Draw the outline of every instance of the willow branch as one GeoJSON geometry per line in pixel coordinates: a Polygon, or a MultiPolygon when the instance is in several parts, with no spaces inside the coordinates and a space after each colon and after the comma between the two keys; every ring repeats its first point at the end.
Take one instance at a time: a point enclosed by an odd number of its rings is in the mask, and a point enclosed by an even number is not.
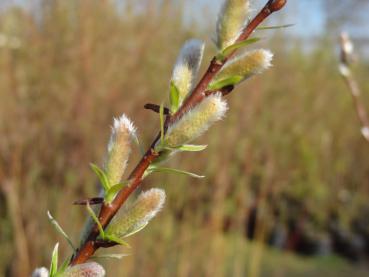
{"type": "MultiPolygon", "coordinates": [[[[111,204],[103,204],[98,218],[104,228],[107,226],[117,212],[127,199],[136,189],[142,182],[144,173],[151,163],[155,161],[161,154],[154,151],[154,147],[156,143],[160,138],[160,133],[154,140],[150,147],[129,176],[129,184],[121,190],[111,204]]],[[[234,55],[235,51],[226,56],[223,61],[219,61],[214,56],[207,70],[189,97],[185,100],[183,104],[176,113],[166,118],[165,129],[172,123],[180,118],[193,107],[202,101],[206,97],[217,92],[215,91],[208,91],[207,88],[209,84],[215,76],[222,68],[228,59],[234,55]]],[[[237,42],[242,41],[247,39],[259,25],[262,22],[271,14],[279,10],[286,4],[287,0],[269,0],[263,8],[245,28],[238,38],[237,42]]],[[[96,224],[92,229],[86,241],[72,259],[70,264],[74,265],[83,263],[89,259],[102,244],[96,242],[99,235],[99,231],[96,224]]],[[[225,88],[221,91],[223,95],[230,93],[234,88],[230,86],[225,88]]]]}
{"type": "MultiPolygon", "coordinates": [[[[367,113],[365,108],[360,97],[361,93],[361,91],[357,82],[353,75],[348,75],[350,76],[344,76],[344,79],[350,91],[354,104],[357,115],[362,127],[369,128],[369,122],[367,113]]],[[[369,137],[365,137],[368,141],[369,141],[369,137]]]]}
{"type": "Polygon", "coordinates": [[[366,141],[369,142],[369,120],[367,112],[365,107],[360,96],[361,92],[360,88],[351,70],[350,65],[352,61],[352,56],[353,46],[350,40],[347,35],[343,33],[340,39],[340,63],[341,61],[340,68],[340,72],[347,86],[352,97],[355,110],[359,121],[362,127],[361,132],[366,141]]]}

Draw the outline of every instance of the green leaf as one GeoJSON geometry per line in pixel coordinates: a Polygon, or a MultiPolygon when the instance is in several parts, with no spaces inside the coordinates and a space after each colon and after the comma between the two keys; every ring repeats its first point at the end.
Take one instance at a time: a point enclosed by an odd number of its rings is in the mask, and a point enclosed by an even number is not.
{"type": "Polygon", "coordinates": [[[224,78],[219,80],[215,80],[208,85],[208,89],[211,90],[218,90],[230,85],[235,85],[242,81],[244,78],[245,77],[238,75],[234,75],[236,76],[232,76],[224,78]]]}
{"type": "Polygon", "coordinates": [[[123,182],[125,183],[120,183],[113,186],[106,192],[105,200],[107,203],[111,203],[114,197],[123,187],[127,185],[127,182],[123,182]]]}
{"type": "Polygon", "coordinates": [[[291,27],[295,25],[296,24],[285,24],[285,25],[269,26],[261,26],[256,29],[258,30],[265,30],[278,29],[291,27]]]}
{"type": "Polygon", "coordinates": [[[103,187],[104,191],[108,191],[110,187],[109,181],[107,176],[105,172],[96,165],[92,163],[90,165],[92,169],[98,177],[100,182],[103,187]]]}
{"type": "Polygon", "coordinates": [[[47,214],[49,219],[51,223],[54,227],[58,233],[60,233],[67,241],[69,244],[75,253],[76,249],[68,235],[65,232],[55,219],[54,219],[49,211],[47,211],[47,214]]]}
{"type": "Polygon", "coordinates": [[[58,267],[58,251],[59,243],[56,243],[56,244],[53,250],[52,255],[51,263],[50,268],[50,277],[52,277],[56,276],[58,267]]]}
{"type": "Polygon", "coordinates": [[[121,239],[113,235],[105,235],[104,241],[105,240],[106,240],[114,242],[121,245],[125,246],[129,248],[131,248],[131,247],[128,243],[121,239]]]}
{"type": "Polygon", "coordinates": [[[159,114],[160,116],[160,133],[161,143],[163,143],[164,139],[164,107],[163,102],[160,106],[159,114]]]}
{"type": "Polygon", "coordinates": [[[86,207],[88,212],[97,225],[99,230],[100,236],[103,238],[101,239],[105,239],[105,233],[102,226],[95,213],[92,209],[88,202],[87,203],[86,207]]]}
{"type": "Polygon", "coordinates": [[[244,47],[251,44],[255,43],[261,39],[259,38],[251,38],[238,42],[237,42],[227,47],[220,52],[216,57],[217,60],[223,61],[225,57],[226,57],[234,51],[240,49],[238,48],[244,47]]]}
{"type": "Polygon", "coordinates": [[[180,94],[178,89],[176,85],[172,82],[170,82],[170,109],[172,113],[176,112],[178,108],[180,103],[179,104],[180,99],[179,101],[180,94]]]}
{"type": "Polygon", "coordinates": [[[192,152],[198,152],[203,150],[207,148],[207,145],[199,145],[186,144],[176,147],[166,147],[166,149],[171,150],[176,150],[192,152]]]}
{"type": "Polygon", "coordinates": [[[57,271],[57,276],[58,276],[63,273],[64,273],[64,272],[67,268],[71,259],[71,257],[67,259],[63,262],[63,263],[59,268],[58,273],[57,271]]]}
{"type": "Polygon", "coordinates": [[[131,255],[129,254],[101,254],[99,255],[95,255],[90,258],[95,259],[101,259],[99,258],[103,259],[107,258],[118,259],[123,259],[121,258],[131,255]]]}
{"type": "Polygon", "coordinates": [[[151,172],[163,172],[172,173],[181,174],[196,178],[203,178],[206,176],[198,175],[194,173],[189,172],[177,169],[164,167],[160,167],[151,165],[148,169],[151,172]]]}

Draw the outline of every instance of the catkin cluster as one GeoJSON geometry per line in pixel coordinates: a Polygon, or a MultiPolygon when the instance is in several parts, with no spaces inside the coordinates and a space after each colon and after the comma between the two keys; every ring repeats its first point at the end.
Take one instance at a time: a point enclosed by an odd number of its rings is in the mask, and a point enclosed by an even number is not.
{"type": "MultiPolygon", "coordinates": [[[[216,122],[222,119],[228,109],[228,105],[222,94],[227,87],[233,87],[270,67],[273,55],[270,51],[262,49],[243,51],[237,55],[232,54],[249,43],[240,42],[240,35],[247,24],[250,13],[249,0],[226,0],[218,17],[215,38],[215,42],[218,52],[214,59],[220,66],[210,82],[205,84],[205,91],[200,91],[202,99],[191,106],[186,106],[185,113],[173,120],[169,120],[170,124],[164,126],[164,108],[160,107],[160,118],[161,130],[160,139],[157,139],[151,152],[158,155],[142,175],[140,181],[151,173],[159,171],[166,171],[185,174],[195,177],[203,177],[198,175],[180,170],[161,167],[161,163],[165,161],[172,155],[181,151],[202,151],[207,145],[195,145],[189,144],[204,133],[216,122]]],[[[124,205],[104,229],[99,220],[97,215],[100,209],[100,204],[91,208],[87,205],[90,215],[82,233],[81,245],[84,244],[94,225],[98,227],[100,234],[94,243],[118,243],[125,244],[123,239],[143,229],[149,222],[163,207],[166,196],[164,190],[154,188],[141,193],[131,205],[124,205]]],[[[132,142],[138,143],[135,127],[125,114],[114,120],[103,169],[93,164],[92,168],[98,177],[102,187],[99,199],[109,208],[118,192],[126,186],[131,186],[130,180],[124,182],[124,175],[132,148],[132,142]]],[[[186,41],[179,53],[170,78],[168,116],[174,116],[185,102],[186,98],[192,94],[198,77],[205,44],[196,38],[186,41]]],[[[57,244],[54,249],[50,272],[45,268],[40,268],[34,271],[32,277],[60,276],[69,277],[78,276],[101,277],[105,275],[105,271],[102,266],[95,262],[89,262],[57,270],[57,244]]]]}

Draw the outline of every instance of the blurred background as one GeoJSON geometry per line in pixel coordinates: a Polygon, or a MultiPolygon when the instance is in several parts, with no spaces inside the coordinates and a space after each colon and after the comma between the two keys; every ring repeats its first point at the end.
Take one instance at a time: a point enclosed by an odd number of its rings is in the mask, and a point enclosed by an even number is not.
{"type": "MultiPolygon", "coordinates": [[[[165,208],[146,229],[128,240],[133,249],[119,247],[100,252],[132,254],[120,260],[103,260],[109,276],[367,276],[369,269],[369,145],[362,137],[350,95],[338,72],[338,36],[342,29],[350,32],[356,47],[355,75],[363,91],[362,100],[369,110],[369,40],[367,11],[369,4],[367,0],[291,0],[284,9],[263,25],[296,24],[288,29],[258,31],[255,35],[264,39],[254,47],[270,48],[275,54],[274,66],[267,72],[238,87],[228,98],[231,108],[225,120],[217,124],[197,142],[210,145],[204,152],[182,154],[170,161],[170,166],[206,175],[206,180],[158,173],[144,181],[143,189],[158,185],[166,190],[168,197],[165,208]]],[[[96,195],[95,177],[89,166],[89,162],[102,163],[113,117],[125,113],[136,123],[143,145],[149,145],[159,126],[159,117],[155,114],[142,108],[146,102],[159,103],[168,97],[168,83],[176,56],[183,42],[193,37],[205,40],[207,45],[203,65],[203,71],[216,50],[212,42],[216,17],[222,0],[118,0],[114,1],[16,0],[0,0],[0,276],[28,276],[35,266],[48,266],[53,246],[59,240],[62,259],[72,252],[48,222],[46,211],[50,211],[76,243],[86,215],[85,209],[71,205],[73,201],[96,195]]],[[[134,166],[140,155],[136,150],[129,165],[134,166]]],[[[253,1],[255,12],[267,1],[253,1]]]]}

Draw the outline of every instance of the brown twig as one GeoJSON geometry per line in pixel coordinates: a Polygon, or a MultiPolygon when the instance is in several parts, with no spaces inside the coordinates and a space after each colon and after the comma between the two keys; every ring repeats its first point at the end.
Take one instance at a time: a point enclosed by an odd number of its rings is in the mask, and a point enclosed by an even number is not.
{"type": "MultiPolygon", "coordinates": [[[[113,217],[131,194],[141,184],[144,172],[149,166],[161,154],[154,151],[154,146],[160,137],[160,133],[155,139],[145,154],[132,172],[129,177],[130,185],[123,188],[117,195],[113,202],[109,205],[103,204],[98,218],[104,228],[107,226],[113,217]]],[[[234,55],[235,51],[233,51],[221,62],[214,58],[212,60],[207,70],[189,97],[185,100],[183,104],[176,113],[169,117],[167,117],[165,124],[165,131],[169,125],[180,118],[193,107],[202,101],[206,97],[216,92],[209,92],[207,88],[209,84],[214,77],[220,70],[229,58],[230,58],[234,55]]],[[[287,0],[269,0],[263,8],[245,28],[238,38],[237,42],[247,39],[259,25],[262,22],[271,14],[281,9],[286,4],[287,0]]],[[[91,231],[86,241],[72,259],[70,263],[72,265],[83,263],[88,260],[101,245],[101,244],[95,242],[99,234],[99,231],[96,225],[91,231]]],[[[233,87],[227,87],[222,92],[224,96],[233,90],[233,87]]]]}
{"type": "MultiPolygon", "coordinates": [[[[144,108],[148,110],[151,110],[157,113],[160,113],[160,105],[149,103],[148,103],[144,105],[144,108]]],[[[168,108],[164,107],[163,110],[164,115],[168,115],[170,114],[170,110],[168,108]]]]}
{"type": "Polygon", "coordinates": [[[357,116],[362,127],[361,132],[364,138],[369,142],[369,120],[367,112],[365,107],[360,97],[361,93],[359,86],[350,69],[350,65],[353,59],[352,57],[353,55],[352,51],[353,47],[351,42],[346,34],[342,33],[340,39],[340,63],[341,61],[340,68],[341,74],[348,88],[352,97],[357,116]]]}
{"type": "Polygon", "coordinates": [[[104,198],[100,197],[95,197],[91,198],[85,199],[74,201],[73,204],[76,205],[88,205],[86,204],[93,205],[102,204],[104,200],[104,198]]]}

